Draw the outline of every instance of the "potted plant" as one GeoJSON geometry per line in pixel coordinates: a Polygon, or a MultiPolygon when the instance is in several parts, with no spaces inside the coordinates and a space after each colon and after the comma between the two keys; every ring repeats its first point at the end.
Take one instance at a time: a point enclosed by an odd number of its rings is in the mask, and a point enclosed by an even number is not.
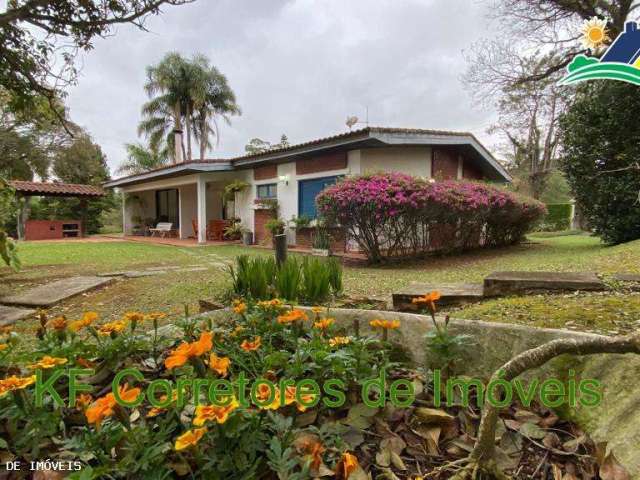
{"type": "Polygon", "coordinates": [[[294,214],[289,222],[289,227],[295,230],[306,228],[310,226],[311,222],[311,218],[305,215],[298,216],[297,218],[294,214]]]}
{"type": "Polygon", "coordinates": [[[281,219],[276,218],[272,218],[265,223],[265,228],[268,230],[272,237],[276,235],[284,233],[285,226],[285,222],[281,219]]]}
{"type": "Polygon", "coordinates": [[[232,240],[237,240],[241,239],[244,233],[247,229],[242,226],[242,224],[234,218],[231,224],[225,228],[223,235],[225,239],[232,240]]]}
{"type": "Polygon", "coordinates": [[[318,223],[315,228],[315,231],[312,238],[312,254],[318,256],[330,256],[331,237],[328,230],[324,224],[318,223]]]}

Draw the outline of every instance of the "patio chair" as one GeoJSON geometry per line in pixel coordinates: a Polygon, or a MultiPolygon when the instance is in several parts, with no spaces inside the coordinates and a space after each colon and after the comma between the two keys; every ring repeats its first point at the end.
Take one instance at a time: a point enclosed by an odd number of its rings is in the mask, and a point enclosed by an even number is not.
{"type": "Polygon", "coordinates": [[[150,231],[152,237],[155,236],[159,236],[165,239],[167,235],[172,236],[176,233],[176,230],[172,228],[173,224],[170,222],[159,222],[155,228],[149,228],[149,233],[150,231]]]}
{"type": "MultiPolygon", "coordinates": [[[[192,219],[192,225],[194,236],[194,238],[198,239],[198,223],[196,219],[192,219]]],[[[209,226],[207,226],[205,238],[208,240],[211,240],[211,234],[209,226]]]]}

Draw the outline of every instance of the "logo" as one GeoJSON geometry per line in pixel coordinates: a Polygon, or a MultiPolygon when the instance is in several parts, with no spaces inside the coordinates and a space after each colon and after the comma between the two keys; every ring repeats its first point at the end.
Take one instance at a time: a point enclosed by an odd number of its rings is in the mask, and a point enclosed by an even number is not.
{"type": "MultiPolygon", "coordinates": [[[[635,20],[625,23],[625,29],[606,50],[600,58],[591,57],[581,54],[576,56],[567,68],[568,74],[559,82],[562,86],[595,79],[603,79],[616,80],[631,83],[640,86],[640,30],[635,20]]],[[[583,24],[582,31],[584,36],[582,42],[584,46],[593,52],[609,39],[606,28],[606,21],[596,18],[592,18],[583,24]]]]}

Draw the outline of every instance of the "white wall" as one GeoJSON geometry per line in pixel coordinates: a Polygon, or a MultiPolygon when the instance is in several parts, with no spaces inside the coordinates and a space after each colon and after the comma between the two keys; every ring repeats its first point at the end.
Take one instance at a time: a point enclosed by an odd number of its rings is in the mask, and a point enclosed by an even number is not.
{"type": "Polygon", "coordinates": [[[364,149],[360,150],[360,172],[364,174],[369,174],[379,172],[399,172],[429,178],[431,177],[431,158],[432,160],[431,148],[427,146],[405,146],[401,147],[388,147],[372,149],[364,149]]]}
{"type": "Polygon", "coordinates": [[[180,238],[185,239],[191,237],[197,237],[197,232],[193,232],[192,221],[193,219],[197,219],[197,191],[196,184],[190,184],[179,187],[180,215],[180,238]]]}
{"type": "Polygon", "coordinates": [[[125,193],[124,222],[124,235],[132,235],[133,228],[136,223],[133,219],[135,217],[142,217],[143,220],[149,218],[155,218],[155,195],[154,191],[140,191],[142,192],[129,193],[125,193]]]}

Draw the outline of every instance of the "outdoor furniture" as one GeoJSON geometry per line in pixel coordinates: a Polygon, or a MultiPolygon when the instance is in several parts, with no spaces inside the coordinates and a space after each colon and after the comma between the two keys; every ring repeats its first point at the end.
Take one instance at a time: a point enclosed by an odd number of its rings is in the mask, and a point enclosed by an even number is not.
{"type": "Polygon", "coordinates": [[[149,228],[149,232],[151,232],[151,236],[159,236],[165,239],[167,235],[172,236],[176,233],[176,230],[172,228],[173,224],[170,222],[159,222],[155,228],[149,228]]]}
{"type": "MultiPolygon", "coordinates": [[[[192,225],[194,236],[197,240],[198,236],[198,223],[196,219],[192,219],[192,225]]],[[[209,227],[207,227],[205,237],[208,241],[209,240],[211,239],[211,235],[209,227]]]]}
{"type": "Polygon", "coordinates": [[[224,232],[227,227],[230,226],[231,222],[227,220],[210,220],[208,226],[208,232],[210,232],[210,236],[212,240],[217,241],[224,241],[224,232]]]}

